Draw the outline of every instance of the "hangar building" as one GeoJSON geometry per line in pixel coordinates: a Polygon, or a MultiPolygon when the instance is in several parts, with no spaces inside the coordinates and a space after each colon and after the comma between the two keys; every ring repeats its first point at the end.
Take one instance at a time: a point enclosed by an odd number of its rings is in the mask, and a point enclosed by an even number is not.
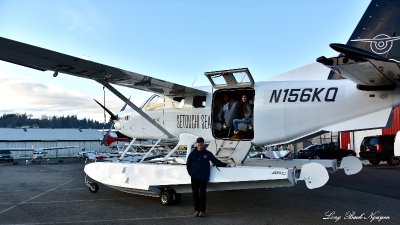
{"type": "Polygon", "coordinates": [[[76,156],[83,148],[87,151],[103,151],[108,148],[100,144],[103,137],[102,132],[95,129],[58,129],[26,128],[0,128],[0,149],[6,149],[10,150],[15,149],[25,149],[27,150],[12,151],[15,158],[25,158],[32,154],[33,150],[37,150],[41,148],[56,147],[64,147],[71,146],[72,148],[53,150],[46,150],[48,157],[69,157],[76,156]]]}

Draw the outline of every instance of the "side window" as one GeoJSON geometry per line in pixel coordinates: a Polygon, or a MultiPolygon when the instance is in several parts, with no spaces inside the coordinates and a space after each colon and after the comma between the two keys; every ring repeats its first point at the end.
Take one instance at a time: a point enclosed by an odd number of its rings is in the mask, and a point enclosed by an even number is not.
{"type": "Polygon", "coordinates": [[[369,144],[371,145],[375,145],[379,144],[379,139],[376,137],[372,137],[370,140],[369,144]]]}
{"type": "Polygon", "coordinates": [[[184,106],[185,102],[185,98],[183,97],[175,97],[173,98],[172,107],[175,109],[182,109],[184,106]]]}
{"type": "Polygon", "coordinates": [[[156,96],[146,104],[145,109],[147,111],[159,111],[163,109],[164,103],[164,98],[160,96],[156,96]]]}
{"type": "Polygon", "coordinates": [[[200,108],[205,107],[206,103],[206,96],[194,96],[193,101],[193,107],[196,108],[200,108]]]}

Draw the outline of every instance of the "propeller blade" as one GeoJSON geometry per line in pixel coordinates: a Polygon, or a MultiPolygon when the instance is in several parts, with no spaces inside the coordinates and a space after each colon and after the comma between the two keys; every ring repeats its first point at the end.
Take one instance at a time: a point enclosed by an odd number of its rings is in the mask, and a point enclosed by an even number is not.
{"type": "Polygon", "coordinates": [[[106,111],[108,111],[106,112],[110,115],[110,119],[113,120],[117,120],[117,116],[115,115],[108,109],[100,103],[95,99],[93,100],[99,105],[106,111]]]}
{"type": "MultiPolygon", "coordinates": [[[[127,105],[127,104],[126,102],[122,108],[121,108],[120,112],[124,111],[127,105]]],[[[130,100],[131,96],[127,99],[130,100]]]]}

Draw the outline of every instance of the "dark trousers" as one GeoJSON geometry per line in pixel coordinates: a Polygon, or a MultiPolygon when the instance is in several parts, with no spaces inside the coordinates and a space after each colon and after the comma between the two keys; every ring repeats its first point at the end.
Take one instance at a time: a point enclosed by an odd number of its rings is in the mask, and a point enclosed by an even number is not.
{"type": "Polygon", "coordinates": [[[191,184],[193,196],[194,210],[196,211],[200,211],[205,212],[206,208],[206,190],[208,181],[206,180],[201,180],[193,178],[191,178],[191,184]]]}

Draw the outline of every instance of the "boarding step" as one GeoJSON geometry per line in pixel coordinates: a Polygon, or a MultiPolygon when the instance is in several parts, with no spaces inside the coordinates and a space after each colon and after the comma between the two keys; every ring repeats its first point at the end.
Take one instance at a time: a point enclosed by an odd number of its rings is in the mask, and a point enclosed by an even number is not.
{"type": "Polygon", "coordinates": [[[232,163],[233,163],[232,160],[232,158],[228,156],[221,156],[223,157],[220,156],[215,157],[222,162],[225,163],[229,164],[232,163]]]}
{"type": "Polygon", "coordinates": [[[244,160],[248,153],[252,145],[250,141],[241,141],[217,139],[210,142],[208,148],[206,148],[210,151],[218,158],[222,161],[225,161],[225,159],[232,159],[237,163],[241,164],[244,160]]]}
{"type": "Polygon", "coordinates": [[[234,150],[235,150],[235,148],[229,147],[222,147],[218,149],[216,155],[214,156],[219,157],[228,157],[232,155],[234,150]]]}

